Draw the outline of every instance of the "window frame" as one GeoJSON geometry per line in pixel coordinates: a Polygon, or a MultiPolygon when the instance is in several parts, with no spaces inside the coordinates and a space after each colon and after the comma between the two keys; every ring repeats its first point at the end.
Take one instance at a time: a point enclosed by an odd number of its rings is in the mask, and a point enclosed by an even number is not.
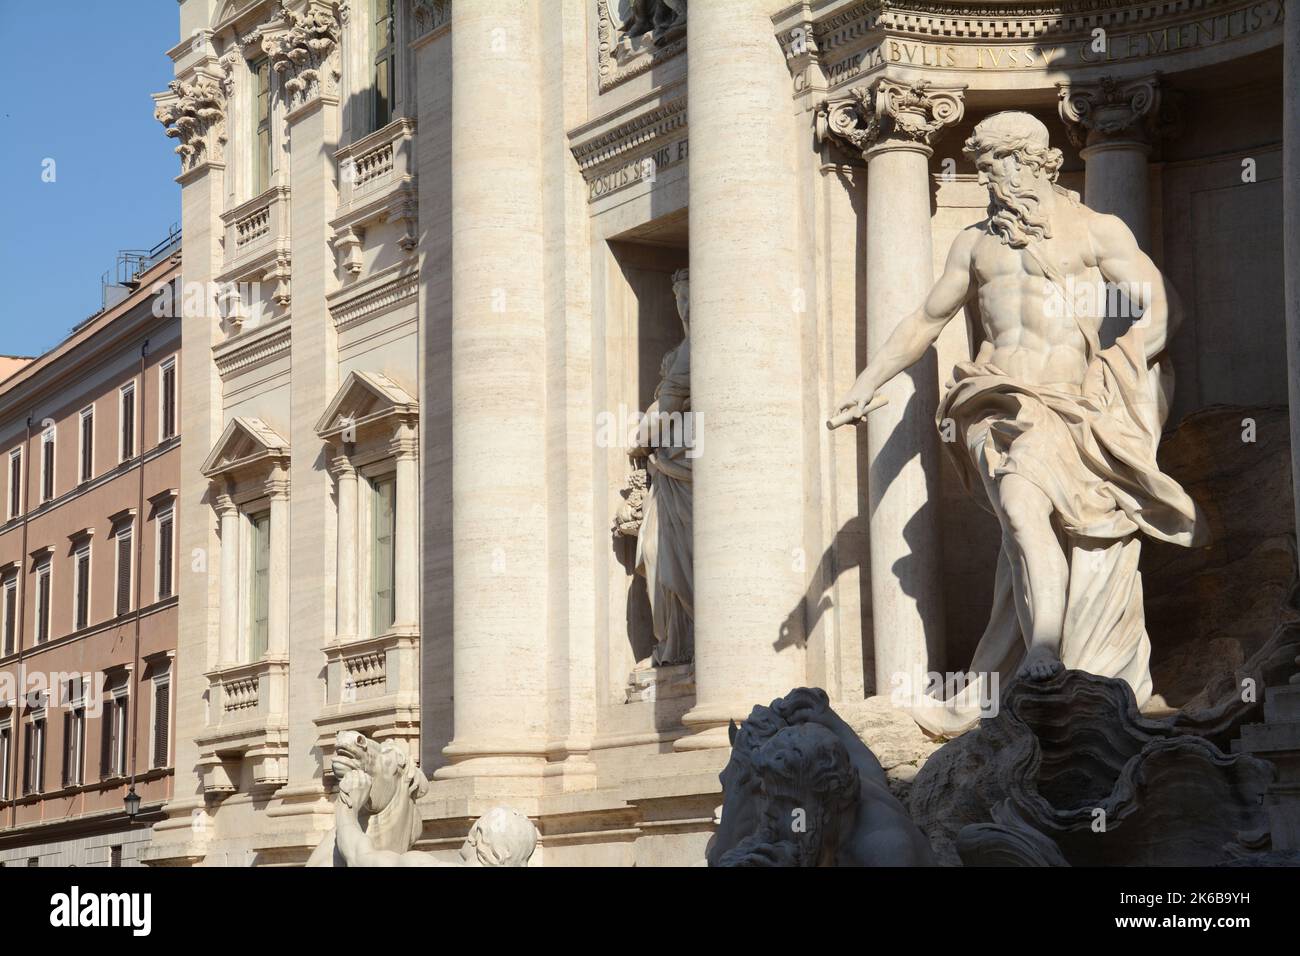
{"type": "Polygon", "coordinates": [[[93,565],[92,542],[88,540],[75,549],[73,556],[74,593],[73,608],[73,631],[80,631],[90,626],[92,607],[92,583],[93,565]],[[84,554],[85,560],[84,578],[81,561],[84,554]],[[84,620],[82,605],[84,597],[84,620]]]}
{"type": "Polygon", "coordinates": [[[114,575],[114,617],[122,617],[128,615],[135,609],[135,578],[137,561],[134,551],[134,521],[123,521],[113,533],[115,560],[114,575]],[[127,538],[126,559],[127,566],[126,597],[126,605],[124,610],[122,603],[122,568],[123,552],[122,541],[127,538]]]}
{"type": "Polygon", "coordinates": [[[8,461],[8,479],[10,483],[9,493],[7,497],[7,517],[9,521],[21,516],[23,512],[23,486],[24,478],[23,455],[23,446],[20,445],[10,450],[8,461]],[[15,478],[15,465],[18,473],[15,478]]]}
{"type": "Polygon", "coordinates": [[[397,0],[371,0],[369,26],[369,49],[371,54],[369,68],[371,117],[371,133],[381,129],[393,121],[396,114],[397,86],[397,0]],[[381,63],[385,68],[386,78],[385,101],[381,112],[381,90],[380,69],[381,63]],[[381,5],[386,5],[388,13],[380,17],[381,5]]]}
{"type": "Polygon", "coordinates": [[[35,586],[33,647],[50,642],[53,629],[52,623],[53,601],[53,560],[48,556],[41,559],[36,566],[33,577],[35,586]],[[46,581],[43,603],[42,599],[42,578],[46,581]]]}
{"type": "Polygon", "coordinates": [[[176,595],[176,526],[174,506],[168,506],[158,512],[154,519],[155,527],[155,601],[165,600],[176,595]],[[169,553],[165,555],[162,543],[162,533],[164,524],[170,525],[169,553]],[[164,557],[168,558],[167,565],[169,589],[165,595],[162,590],[164,557]]]}
{"type": "Polygon", "coordinates": [[[246,664],[265,660],[269,650],[269,632],[271,601],[271,581],[270,568],[272,525],[269,503],[263,508],[260,504],[243,511],[243,528],[245,540],[243,563],[244,567],[243,582],[244,629],[243,656],[246,664]],[[258,613],[258,578],[257,558],[260,552],[259,543],[260,530],[258,525],[265,520],[266,563],[265,572],[265,633],[259,636],[258,613]]]}
{"type": "Polygon", "coordinates": [[[124,463],[136,457],[138,440],[138,409],[136,381],[132,380],[119,387],[118,393],[119,427],[118,431],[119,445],[119,463],[124,463]],[[126,412],[128,397],[130,401],[130,413],[129,418],[126,412]],[[128,449],[128,427],[129,429],[130,446],[128,449]]]}
{"type": "Polygon", "coordinates": [[[57,425],[53,424],[41,432],[41,475],[41,501],[42,505],[54,500],[57,495],[57,425]]]}
{"type": "Polygon", "coordinates": [[[175,437],[179,432],[178,408],[179,404],[178,391],[178,364],[174,354],[161,362],[159,368],[158,396],[159,405],[158,424],[159,430],[159,444],[175,437]],[[171,386],[170,407],[168,401],[167,375],[171,375],[171,386]],[[168,428],[169,418],[171,427],[169,432],[168,428]]]}
{"type": "Polygon", "coordinates": [[[79,410],[78,417],[78,484],[84,484],[94,479],[95,408],[93,403],[79,410]],[[86,425],[88,419],[90,424],[88,436],[86,425]]]}
{"type": "Polygon", "coordinates": [[[24,738],[24,767],[23,796],[38,795],[44,793],[44,784],[46,764],[46,752],[47,732],[46,709],[43,702],[41,707],[32,711],[26,719],[24,738]]]}
{"type": "Polygon", "coordinates": [[[18,617],[18,598],[19,574],[16,570],[0,581],[0,656],[7,657],[17,653],[18,617]],[[10,606],[11,595],[13,603],[12,610],[10,606]]]}
{"type": "Polygon", "coordinates": [[[152,679],[150,731],[150,759],[151,769],[165,769],[170,766],[172,742],[171,725],[171,665],[152,679]],[[158,763],[158,740],[159,716],[158,698],[160,690],[165,687],[168,692],[167,711],[162,715],[166,736],[166,752],[162,763],[158,763]]]}

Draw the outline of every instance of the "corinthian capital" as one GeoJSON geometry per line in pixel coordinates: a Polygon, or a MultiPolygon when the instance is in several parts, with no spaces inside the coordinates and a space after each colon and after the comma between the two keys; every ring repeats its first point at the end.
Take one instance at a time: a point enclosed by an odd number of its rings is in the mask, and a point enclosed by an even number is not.
{"type": "Polygon", "coordinates": [[[339,51],[340,27],[333,3],[326,0],[309,0],[301,12],[292,11],[282,3],[273,19],[250,34],[246,42],[259,43],[271,62],[272,68],[281,78],[281,85],[291,110],[303,105],[322,95],[337,95],[341,72],[339,51]]]}
{"type": "Polygon", "coordinates": [[[166,92],[154,95],[156,119],[164,125],[167,136],[179,141],[174,151],[181,157],[182,173],[187,173],[206,162],[222,163],[226,132],[226,98],[220,84],[213,78],[200,73],[192,80],[177,80],[170,83],[166,92]]]}
{"type": "Polygon", "coordinates": [[[1131,137],[1146,142],[1158,117],[1161,101],[1161,91],[1158,75],[1153,74],[1136,80],[1121,82],[1108,75],[1093,83],[1079,84],[1058,84],[1059,112],[1071,141],[1078,147],[1095,144],[1103,140],[1131,137]]]}
{"type": "Polygon", "coordinates": [[[851,88],[847,96],[826,102],[818,112],[818,134],[821,139],[829,138],[863,156],[876,146],[914,144],[930,147],[944,128],[960,121],[964,112],[964,86],[941,87],[926,81],[905,83],[882,77],[870,85],[851,88]]]}

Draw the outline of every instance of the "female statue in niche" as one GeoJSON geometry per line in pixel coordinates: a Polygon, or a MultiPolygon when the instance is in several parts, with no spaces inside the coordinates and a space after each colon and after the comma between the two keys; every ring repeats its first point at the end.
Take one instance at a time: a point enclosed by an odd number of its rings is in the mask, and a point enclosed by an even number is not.
{"type": "Polygon", "coordinates": [[[673,290],[684,333],[683,340],[664,356],[654,401],[641,420],[632,459],[648,458],[649,487],[644,499],[634,566],[636,572],[646,577],[655,641],[652,660],[655,665],[686,663],[693,659],[692,460],[694,456],[690,414],[689,270],[681,268],[672,274],[673,290]]]}

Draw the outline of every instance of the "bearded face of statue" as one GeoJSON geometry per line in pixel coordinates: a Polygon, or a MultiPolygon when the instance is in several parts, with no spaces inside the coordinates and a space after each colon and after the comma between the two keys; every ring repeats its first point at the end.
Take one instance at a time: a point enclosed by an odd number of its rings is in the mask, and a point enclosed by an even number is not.
{"type": "Polygon", "coordinates": [[[992,148],[981,151],[976,157],[976,167],[980,183],[990,191],[990,228],[1012,247],[1024,247],[1029,240],[1049,238],[1051,234],[1049,217],[1042,209],[1043,199],[1054,187],[1041,168],[1021,163],[1017,151],[992,148]]]}

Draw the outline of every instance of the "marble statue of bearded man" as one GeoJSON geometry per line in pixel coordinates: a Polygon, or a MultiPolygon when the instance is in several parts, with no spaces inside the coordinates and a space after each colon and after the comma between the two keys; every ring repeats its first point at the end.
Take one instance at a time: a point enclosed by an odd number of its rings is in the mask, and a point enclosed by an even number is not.
{"type": "Polygon", "coordinates": [[[1056,182],[1062,159],[1043,124],[1028,113],[996,112],[979,123],[964,148],[990,194],[988,216],[955,238],[942,274],[919,309],[902,320],[865,369],[839,409],[861,420],[880,386],[923,356],[949,320],[964,306],[976,314],[983,333],[977,356],[956,366],[936,418],[956,435],[943,444],[968,490],[999,519],[1002,530],[992,614],[970,667],[980,678],[947,702],[926,697],[912,709],[919,724],[935,733],[956,734],[974,725],[993,673],[1003,686],[1012,676],[1044,680],[1064,667],[1127,681],[1141,706],[1152,694],[1139,562],[1140,534],[1187,547],[1203,544],[1205,525],[1192,499],[1157,465],[1156,452],[1168,403],[1157,362],[1180,315],[1176,296],[1120,218],[1090,210],[1056,182]],[[1112,289],[1122,290],[1136,321],[1105,349],[1099,337],[1112,289]]]}
{"type": "Polygon", "coordinates": [[[655,642],[652,658],[656,665],[684,663],[693,660],[692,432],[689,426],[690,395],[689,270],[681,268],[672,274],[672,286],[685,337],[663,357],[660,380],[654,401],[641,420],[633,457],[647,457],[650,481],[643,507],[643,519],[638,535],[634,570],[646,577],[655,642]]]}

